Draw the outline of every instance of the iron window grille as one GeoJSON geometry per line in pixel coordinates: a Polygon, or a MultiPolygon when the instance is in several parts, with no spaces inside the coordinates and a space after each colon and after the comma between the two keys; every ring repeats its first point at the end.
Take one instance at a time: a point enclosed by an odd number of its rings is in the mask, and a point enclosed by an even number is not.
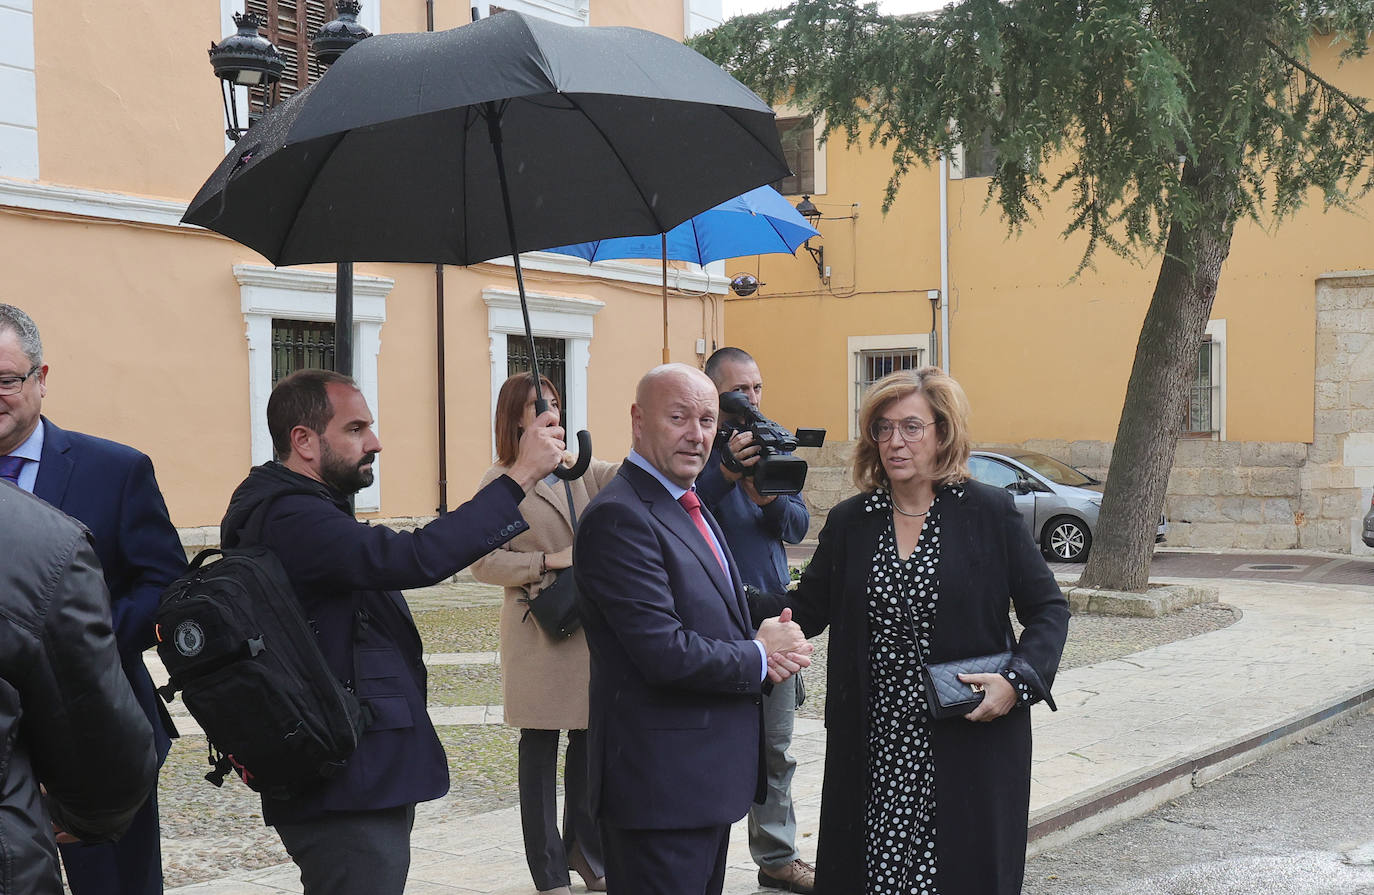
{"type": "Polygon", "coordinates": [[[923,365],[924,350],[915,347],[909,348],[866,350],[858,352],[856,357],[857,365],[855,384],[855,432],[859,432],[858,417],[864,396],[873,383],[885,376],[897,371],[917,369],[923,365]]]}
{"type": "MultiPolygon", "coordinates": [[[[567,343],[564,339],[537,336],[534,340],[540,373],[551,381],[559,394],[561,400],[565,401],[566,389],[567,343]]],[[[522,335],[507,335],[507,376],[531,371],[528,340],[522,335]]]]}
{"type": "Polygon", "coordinates": [[[1220,438],[1220,345],[1207,334],[1200,345],[1192,380],[1188,387],[1188,399],[1186,408],[1183,438],[1220,438]]]}
{"type": "Polygon", "coordinates": [[[272,381],[273,385],[286,376],[300,369],[322,369],[331,370],[335,368],[335,324],[330,322],[273,319],[271,347],[272,355],[272,381]]]}

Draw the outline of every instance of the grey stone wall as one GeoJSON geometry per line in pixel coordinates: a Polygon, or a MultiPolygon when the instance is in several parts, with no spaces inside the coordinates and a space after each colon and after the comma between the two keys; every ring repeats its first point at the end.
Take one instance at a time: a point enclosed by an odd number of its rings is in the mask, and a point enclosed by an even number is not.
{"type": "Polygon", "coordinates": [[[1301,472],[1300,543],[1303,547],[1368,555],[1374,552],[1361,541],[1361,522],[1374,488],[1374,271],[1353,271],[1324,274],[1317,279],[1316,295],[1315,437],[1301,472]]]}

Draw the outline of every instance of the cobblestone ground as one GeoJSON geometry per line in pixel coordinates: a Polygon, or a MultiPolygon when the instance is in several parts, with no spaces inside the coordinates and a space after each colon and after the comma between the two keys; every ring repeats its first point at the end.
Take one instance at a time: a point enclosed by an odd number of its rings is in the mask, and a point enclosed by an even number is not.
{"type": "MultiPolygon", "coordinates": [[[[258,796],[232,778],[219,790],[202,778],[207,768],[203,737],[189,735],[176,742],[161,775],[160,793],[166,885],[172,887],[290,861],[274,832],[262,825],[258,796]]],[[[441,819],[465,816],[515,804],[515,730],[496,724],[451,724],[438,729],[449,758],[453,790],[444,798],[418,807],[417,828],[441,819]]],[[[497,650],[496,617],[503,590],[460,576],[450,582],[406,594],[430,652],[475,654],[497,650]]],[[[1238,616],[1228,606],[1198,606],[1157,620],[1083,615],[1073,618],[1063,668],[1088,664],[1224,627],[1238,616]]],[[[435,665],[433,704],[437,714],[454,711],[448,693],[492,694],[499,692],[493,681],[500,675],[491,657],[476,665],[435,665]]],[[[824,710],[826,637],[816,638],[816,665],[806,674],[807,700],[799,714],[818,719],[824,710]]]]}

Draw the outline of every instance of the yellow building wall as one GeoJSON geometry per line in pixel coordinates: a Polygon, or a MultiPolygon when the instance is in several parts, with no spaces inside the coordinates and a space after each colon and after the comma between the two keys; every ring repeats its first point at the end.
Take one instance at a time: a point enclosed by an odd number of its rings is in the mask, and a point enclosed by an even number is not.
{"type": "MultiPolygon", "coordinates": [[[[1019,442],[1031,439],[1114,440],[1140,328],[1160,267],[1157,255],[1131,262],[1099,249],[1091,269],[1073,277],[1087,241],[1080,234],[1065,239],[1066,200],[1055,193],[1020,235],[1010,235],[997,207],[987,204],[987,178],[949,180],[950,276],[950,368],[970,396],[974,437],[981,442],[1019,442]]],[[[758,273],[766,285],[755,298],[727,300],[726,340],[752,351],[772,385],[765,408],[782,423],[826,425],[835,441],[847,432],[847,391],[855,387],[848,340],[852,336],[926,332],[930,328],[924,290],[939,287],[939,176],[934,166],[910,171],[888,216],[878,211],[891,160],[883,149],[846,145],[837,134],[826,150],[827,192],[812,198],[828,218],[859,202],[857,223],[821,221],[826,263],[834,265],[831,284],[821,287],[810,257],[732,260],[728,271],[758,273]]],[[[1225,422],[1227,440],[1311,442],[1314,432],[1315,278],[1323,272],[1374,268],[1374,199],[1359,200],[1356,214],[1322,210],[1320,196],[1275,230],[1272,220],[1239,223],[1210,318],[1226,321],[1225,422]]],[[[1335,66],[1335,49],[1320,39],[1313,42],[1313,65],[1357,95],[1374,92],[1374,59],[1335,66]]]]}
{"type": "Polygon", "coordinates": [[[800,247],[795,256],[772,255],[733,259],[726,263],[726,274],[754,273],[764,285],[751,297],[726,296],[726,343],[748,350],[758,361],[765,380],[764,412],[784,425],[826,427],[830,441],[849,438],[848,393],[854,388],[852,363],[847,350],[849,336],[930,333],[932,308],[926,292],[939,288],[938,184],[929,178],[911,178],[901,204],[884,216],[880,199],[888,177],[887,153],[882,148],[842,150],[842,139],[827,146],[826,191],[811,196],[823,216],[817,227],[822,235],[812,246],[824,246],[824,261],[832,276],[823,283],[812,256],[800,247]]]}
{"type": "Polygon", "coordinates": [[[123,0],[117,3],[35,2],[33,12],[40,174],[43,182],[146,195],[191,197],[209,173],[211,162],[224,156],[224,118],[219,88],[205,51],[223,36],[218,0],[178,0],[174,9],[152,0],[123,0]]]}
{"type": "MultiPolygon", "coordinates": [[[[217,526],[232,491],[251,466],[247,338],[234,264],[271,265],[249,249],[205,231],[0,207],[0,263],[6,272],[3,300],[23,307],[40,324],[50,371],[44,410],[58,425],[131,444],[152,456],[174,521],[180,527],[217,526]]],[[[117,4],[35,3],[35,41],[41,182],[115,193],[189,199],[224,154],[222,99],[204,50],[223,35],[218,0],[181,2],[174,17],[148,0],[125,0],[117,4]],[[134,65],[122,36],[137,21],[140,52],[134,65]]],[[[437,396],[434,273],[431,265],[358,264],[356,273],[394,278],[380,335],[377,412],[384,451],[379,464],[382,517],[429,516],[438,504],[437,396]]],[[[589,427],[598,457],[620,460],[629,448],[629,409],[636,381],[662,358],[662,311],[659,287],[580,275],[525,269],[528,290],[605,302],[594,319],[588,373],[589,427]]],[[[483,288],[516,289],[510,266],[484,264],[445,270],[449,507],[468,499],[491,460],[491,347],[483,288]]],[[[721,344],[724,317],[720,295],[672,297],[670,345],[673,359],[699,364],[696,343],[721,344]]],[[[675,38],[682,34],[682,5],[674,0],[651,2],[596,2],[597,24],[646,24],[675,38]]],[[[424,4],[391,2],[382,7],[384,31],[425,30],[424,4]]],[[[467,9],[436,3],[436,29],[467,23],[467,9]]],[[[332,272],[332,264],[307,268],[332,272]]]]}
{"type": "MultiPolygon", "coordinates": [[[[152,456],[178,526],[217,525],[231,492],[250,467],[248,353],[238,285],[230,270],[235,263],[263,264],[262,259],[226,239],[192,232],[0,213],[0,236],[6,272],[6,299],[30,312],[41,329],[50,373],[44,411],[57,424],[133,445],[152,456]]],[[[357,273],[395,278],[380,336],[378,418],[383,447],[381,516],[429,515],[438,504],[437,398],[433,268],[425,265],[359,265],[357,273]]],[[[657,292],[593,279],[550,276],[531,271],[525,276],[529,290],[597,299],[607,305],[595,318],[589,369],[589,419],[578,424],[592,431],[597,456],[620,460],[629,447],[629,408],[638,376],[661,360],[661,311],[657,292]]],[[[515,289],[511,270],[487,265],[446,270],[446,318],[449,506],[465,501],[491,461],[491,370],[485,288],[515,289]]],[[[673,359],[694,360],[699,317],[693,323],[673,327],[673,359]]]]}

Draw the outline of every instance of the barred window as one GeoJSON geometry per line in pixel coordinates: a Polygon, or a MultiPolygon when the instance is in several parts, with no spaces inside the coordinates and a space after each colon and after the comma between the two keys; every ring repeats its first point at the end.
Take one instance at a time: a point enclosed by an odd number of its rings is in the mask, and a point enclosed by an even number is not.
{"type": "Polygon", "coordinates": [[[272,319],[272,381],[273,385],[289,374],[302,369],[320,369],[333,370],[335,366],[335,324],[330,322],[272,319]]]}
{"type": "Polygon", "coordinates": [[[1192,379],[1189,385],[1188,401],[1185,410],[1184,438],[1214,438],[1220,435],[1220,345],[1209,335],[1205,335],[1200,345],[1192,379]]]}
{"type": "Polygon", "coordinates": [[[855,426],[857,431],[859,409],[862,407],[864,395],[874,382],[891,373],[902,370],[912,370],[923,366],[923,349],[913,348],[866,350],[858,352],[855,385],[855,426]]]}
{"type": "MultiPolygon", "coordinates": [[[[537,337],[534,339],[540,373],[552,382],[561,398],[564,407],[567,406],[566,390],[567,340],[557,338],[537,337]]],[[[531,371],[528,340],[522,335],[507,335],[507,375],[531,371]]]]}

